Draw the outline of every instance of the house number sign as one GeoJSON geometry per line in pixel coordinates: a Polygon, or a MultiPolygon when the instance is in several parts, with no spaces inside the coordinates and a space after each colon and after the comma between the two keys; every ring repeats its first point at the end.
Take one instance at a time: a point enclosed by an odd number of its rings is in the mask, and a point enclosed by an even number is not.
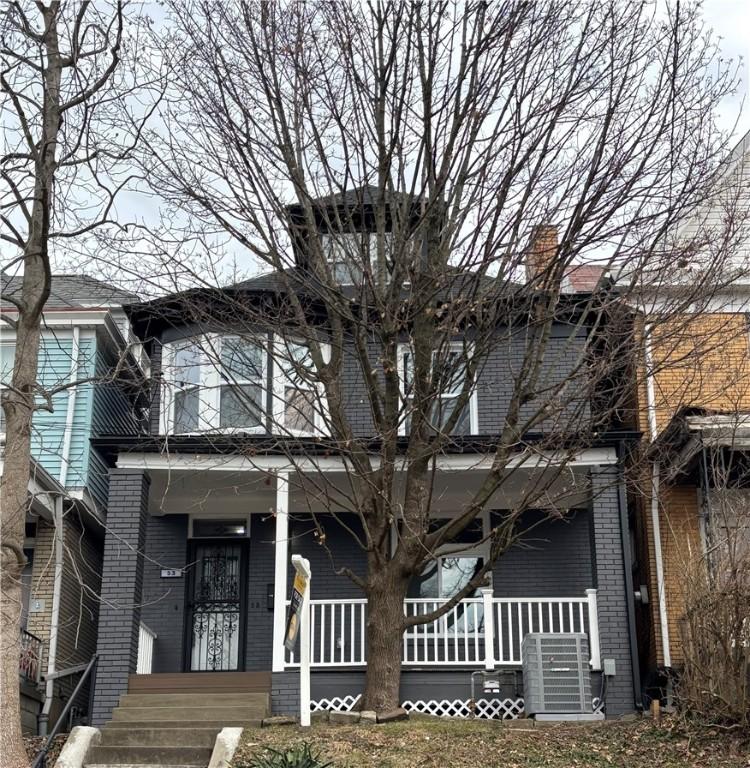
{"type": "Polygon", "coordinates": [[[160,576],[161,574],[161,578],[178,578],[182,576],[182,571],[179,569],[161,569],[160,576]]]}

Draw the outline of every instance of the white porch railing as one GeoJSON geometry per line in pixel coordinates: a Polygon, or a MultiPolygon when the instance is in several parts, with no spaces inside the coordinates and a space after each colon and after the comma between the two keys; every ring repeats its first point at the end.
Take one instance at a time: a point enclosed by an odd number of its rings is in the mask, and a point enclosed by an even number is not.
{"type": "Polygon", "coordinates": [[[148,628],[145,624],[141,623],[139,629],[138,657],[137,660],[136,674],[150,674],[152,670],[154,642],[157,636],[155,632],[148,628]]]}
{"type": "MultiPolygon", "coordinates": [[[[487,589],[481,597],[466,599],[432,622],[411,627],[404,633],[402,659],[406,666],[520,666],[523,637],[528,633],[588,633],[592,669],[600,670],[600,658],[596,590],[591,589],[584,597],[542,598],[495,598],[487,589]]],[[[367,601],[363,599],[339,599],[335,600],[311,600],[311,666],[316,667],[341,667],[364,666],[366,662],[366,621],[367,601]]],[[[404,607],[406,616],[424,615],[437,609],[442,601],[431,599],[406,599],[404,607]]],[[[293,653],[286,653],[286,666],[298,666],[293,653]]]]}

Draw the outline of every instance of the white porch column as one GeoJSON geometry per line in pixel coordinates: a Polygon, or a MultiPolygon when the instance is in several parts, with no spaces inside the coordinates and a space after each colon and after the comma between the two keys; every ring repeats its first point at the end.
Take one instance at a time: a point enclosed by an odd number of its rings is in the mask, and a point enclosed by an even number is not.
{"type": "Polygon", "coordinates": [[[590,652],[591,656],[590,663],[592,670],[597,671],[601,671],[601,655],[599,633],[599,621],[598,616],[597,593],[597,589],[587,589],[586,594],[588,603],[589,625],[590,652]]]}
{"type": "Polygon", "coordinates": [[[484,645],[485,669],[489,671],[494,670],[495,664],[494,652],[495,646],[494,610],[493,597],[493,589],[488,587],[481,589],[481,593],[483,601],[484,636],[484,645]]]}
{"type": "Polygon", "coordinates": [[[288,554],[288,504],[289,496],[288,473],[280,471],[277,475],[276,496],[275,566],[274,587],[273,636],[272,667],[273,672],[285,671],[284,635],[285,631],[288,554]]]}

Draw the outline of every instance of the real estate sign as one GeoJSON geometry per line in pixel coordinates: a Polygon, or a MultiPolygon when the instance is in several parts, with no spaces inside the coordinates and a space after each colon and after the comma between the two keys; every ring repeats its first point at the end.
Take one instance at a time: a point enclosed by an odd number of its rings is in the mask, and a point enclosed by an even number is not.
{"type": "Polygon", "coordinates": [[[308,579],[302,572],[298,570],[295,576],[288,615],[285,637],[285,647],[290,651],[294,650],[301,620],[304,601],[308,585],[308,579]]]}

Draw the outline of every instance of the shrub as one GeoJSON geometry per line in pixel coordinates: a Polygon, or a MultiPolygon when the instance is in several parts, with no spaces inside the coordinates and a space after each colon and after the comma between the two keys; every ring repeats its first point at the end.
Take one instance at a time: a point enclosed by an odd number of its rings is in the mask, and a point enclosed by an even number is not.
{"type": "Polygon", "coordinates": [[[276,750],[269,747],[265,749],[264,753],[254,758],[250,764],[250,768],[332,768],[333,763],[329,761],[324,761],[319,752],[314,753],[308,743],[303,743],[282,751],[276,750]]]}
{"type": "Polygon", "coordinates": [[[725,491],[721,493],[714,492],[713,527],[709,556],[685,570],[685,613],[681,625],[685,658],[683,674],[677,689],[679,700],[686,713],[703,721],[731,727],[750,728],[750,545],[750,498],[746,493],[738,494],[725,491]]]}

